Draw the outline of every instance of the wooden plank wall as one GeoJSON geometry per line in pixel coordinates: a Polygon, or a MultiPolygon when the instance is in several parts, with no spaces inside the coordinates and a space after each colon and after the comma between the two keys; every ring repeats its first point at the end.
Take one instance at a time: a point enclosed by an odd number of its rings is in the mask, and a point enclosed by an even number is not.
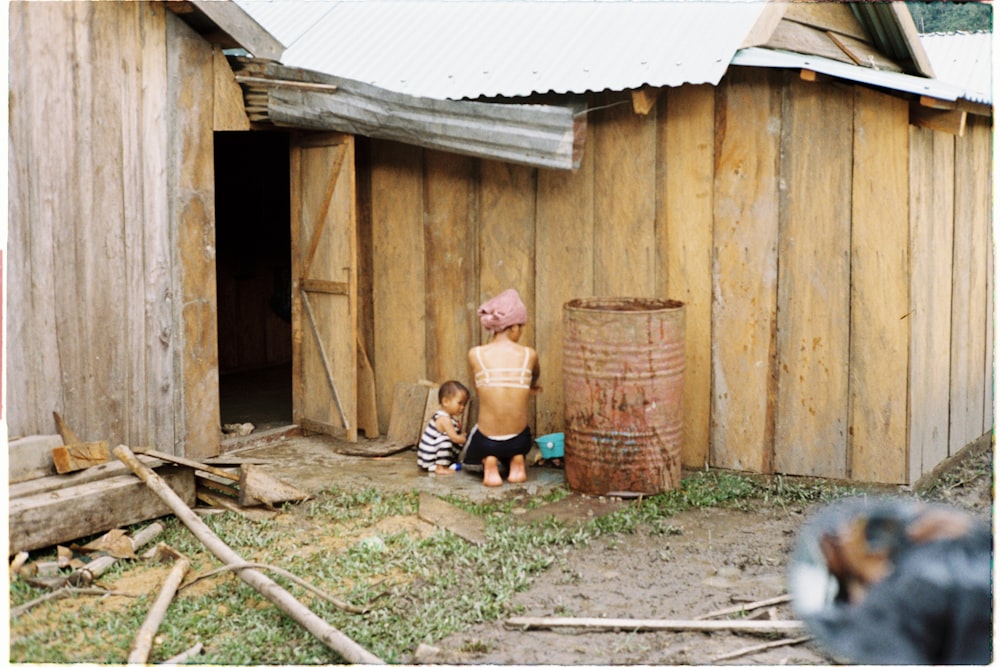
{"type": "Polygon", "coordinates": [[[847,476],[848,392],[848,365],[850,312],[851,174],[853,95],[850,87],[815,85],[793,78],[786,89],[782,118],[781,206],[778,251],[777,354],[778,377],[775,434],[775,468],[781,472],[839,478],[847,476]]]}
{"type": "Polygon", "coordinates": [[[219,393],[215,248],[215,208],[213,130],[214,124],[214,78],[212,46],[179,19],[170,14],[166,27],[168,99],[172,101],[167,111],[167,125],[170,129],[168,160],[172,168],[167,175],[170,223],[173,227],[173,282],[177,287],[174,304],[177,329],[180,376],[176,388],[178,398],[173,415],[176,422],[174,449],[183,449],[185,456],[195,458],[219,454],[221,439],[219,393]]]}
{"type": "Polygon", "coordinates": [[[904,100],[857,86],[854,91],[854,167],[851,205],[850,395],[849,476],[857,481],[906,481],[908,468],[907,405],[910,323],[909,281],[910,254],[908,103],[904,100]]]}
{"type": "Polygon", "coordinates": [[[717,91],[714,204],[711,388],[712,396],[711,464],[725,468],[771,472],[773,466],[774,415],[776,396],[775,360],[777,303],[780,139],[781,80],[777,74],[761,70],[738,69],[724,79],[717,91]]]}
{"type": "Polygon", "coordinates": [[[970,117],[966,129],[967,140],[956,139],[955,166],[954,241],[952,287],[951,403],[949,454],[953,454],[984,432],[983,427],[988,420],[987,413],[993,411],[985,405],[988,384],[993,381],[989,368],[986,337],[988,316],[987,276],[991,215],[991,186],[982,176],[992,173],[990,141],[991,127],[978,117],[970,117]]]}
{"type": "Polygon", "coordinates": [[[909,481],[914,481],[948,456],[949,433],[951,320],[955,179],[955,139],[952,135],[914,127],[909,127],[909,144],[910,304],[907,318],[910,322],[909,419],[910,446],[908,459],[909,481]]]}
{"type": "Polygon", "coordinates": [[[9,388],[9,436],[55,433],[51,412],[58,411],[81,438],[180,451],[187,437],[196,443],[195,455],[219,440],[216,384],[213,280],[187,274],[178,267],[182,254],[195,248],[195,265],[212,267],[212,49],[159,3],[14,3],[10,7],[10,81],[9,279],[7,287],[9,326],[9,388]]]}
{"type": "MultiPolygon", "coordinates": [[[[454,377],[469,383],[463,347],[486,340],[474,313],[479,302],[507,287],[517,287],[530,308],[526,342],[539,350],[544,391],[535,398],[533,429],[538,433],[562,430],[562,305],[572,298],[607,295],[677,298],[687,303],[684,464],[905,484],[942,459],[940,399],[917,374],[941,374],[940,357],[954,346],[940,317],[960,310],[935,296],[952,261],[941,262],[941,215],[950,218],[951,187],[972,187],[973,174],[955,178],[949,136],[908,129],[906,103],[894,97],[850,85],[805,82],[788,73],[734,67],[717,87],[665,89],[650,115],[634,114],[627,95],[594,96],[582,168],[574,173],[530,169],[449,156],[378,141],[370,142],[371,190],[372,230],[375,365],[382,420],[387,418],[394,383],[454,377]],[[918,418],[910,404],[936,407],[918,418]],[[452,255],[463,244],[476,250],[458,259],[452,255]]],[[[993,424],[986,417],[986,254],[969,257],[981,279],[960,303],[978,304],[978,320],[966,316],[975,351],[948,363],[969,378],[949,393],[974,406],[963,445],[993,424]]],[[[968,197],[976,225],[967,226],[969,254],[986,241],[983,192],[973,189],[968,197]]],[[[967,148],[974,169],[983,174],[985,155],[967,148]]]]}

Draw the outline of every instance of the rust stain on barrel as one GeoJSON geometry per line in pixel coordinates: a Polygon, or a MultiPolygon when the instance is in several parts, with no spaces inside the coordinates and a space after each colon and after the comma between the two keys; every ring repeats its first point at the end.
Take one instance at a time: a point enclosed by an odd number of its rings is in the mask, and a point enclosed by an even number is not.
{"type": "Polygon", "coordinates": [[[571,489],[598,496],[619,493],[653,494],[679,487],[681,475],[681,445],[683,433],[682,397],[685,353],[684,344],[684,303],[672,299],[599,298],[575,299],[564,305],[563,367],[565,423],[565,472],[571,489]]]}

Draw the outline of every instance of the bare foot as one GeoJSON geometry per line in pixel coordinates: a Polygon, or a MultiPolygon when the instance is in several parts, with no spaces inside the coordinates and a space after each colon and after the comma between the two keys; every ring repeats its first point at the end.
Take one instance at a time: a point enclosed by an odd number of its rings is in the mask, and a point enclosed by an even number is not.
{"type": "Polygon", "coordinates": [[[523,455],[517,455],[512,458],[510,462],[510,470],[507,478],[510,483],[521,483],[527,480],[525,465],[525,460],[523,455]]]}
{"type": "Polygon", "coordinates": [[[455,474],[456,471],[447,466],[436,465],[435,470],[436,475],[448,475],[455,474]]]}
{"type": "Polygon", "coordinates": [[[488,456],[483,459],[483,466],[484,472],[483,485],[490,487],[498,487],[502,485],[503,481],[499,473],[498,460],[492,456],[488,456]]]}

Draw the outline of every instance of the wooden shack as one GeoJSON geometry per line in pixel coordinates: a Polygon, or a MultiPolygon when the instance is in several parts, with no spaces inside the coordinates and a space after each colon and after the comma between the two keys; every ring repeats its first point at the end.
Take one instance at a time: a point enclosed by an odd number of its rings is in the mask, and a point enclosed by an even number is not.
{"type": "MultiPolygon", "coordinates": [[[[478,303],[508,287],[516,287],[530,308],[527,341],[540,351],[544,391],[534,399],[534,431],[562,431],[562,304],[586,296],[668,297],[687,303],[684,464],[906,485],[993,427],[992,107],[941,100],[799,68],[732,66],[718,84],[588,94],[582,161],[574,171],[535,167],[386,139],[323,130],[311,123],[249,121],[243,109],[259,105],[260,62],[226,61],[216,32],[155,3],[15,3],[11,4],[10,336],[10,434],[51,433],[50,412],[58,409],[83,437],[152,445],[192,457],[220,451],[219,370],[291,363],[292,423],[356,440],[359,369],[372,368],[377,415],[386,431],[396,383],[468,378],[465,351],[486,337],[474,314],[478,303]],[[287,324],[259,298],[280,295],[285,274],[292,290],[287,324]]],[[[809,13],[757,42],[786,50],[799,27],[864,39],[864,25],[809,13]]],[[[336,90],[334,79],[302,72],[301,81],[336,90]]],[[[233,33],[257,34],[236,21],[215,17],[233,33]]],[[[559,106],[570,100],[548,96],[527,101],[559,106]]]]}

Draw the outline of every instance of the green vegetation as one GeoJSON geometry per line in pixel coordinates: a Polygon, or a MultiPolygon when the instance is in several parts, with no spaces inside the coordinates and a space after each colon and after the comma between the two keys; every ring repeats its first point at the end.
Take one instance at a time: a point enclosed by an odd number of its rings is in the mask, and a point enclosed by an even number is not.
{"type": "MultiPolygon", "coordinates": [[[[574,527],[552,520],[531,524],[512,521],[512,509],[554,502],[571,493],[563,487],[545,498],[464,506],[485,518],[489,543],[475,547],[443,529],[428,533],[412,530],[418,506],[417,493],[385,494],[373,489],[353,494],[333,489],[302,505],[289,507],[275,520],[256,524],[233,512],[205,518],[206,523],[244,558],[284,568],[344,602],[370,608],[366,614],[352,614],[274,574],[269,575],[336,628],[388,662],[406,662],[419,643],[431,644],[467,626],[515,614],[511,599],[559,561],[567,551],[599,537],[648,530],[667,539],[676,532],[667,519],[680,511],[700,507],[723,507],[748,510],[763,503],[789,510],[806,502],[829,500],[852,491],[826,482],[705,471],[685,479],[680,490],[621,504],[623,509],[574,527]]],[[[178,594],[161,625],[151,659],[160,662],[202,641],[206,651],[193,662],[220,664],[327,664],[339,658],[231,572],[205,579],[178,594]]],[[[11,620],[11,661],[16,662],[122,662],[170,566],[134,561],[120,564],[99,581],[109,589],[136,590],[138,580],[146,580],[145,594],[137,598],[80,596],[44,603],[11,620]]],[[[170,517],[161,540],[191,557],[194,572],[206,573],[219,565],[181,523],[170,517]]],[[[12,608],[43,595],[18,579],[9,588],[12,608]]]]}
{"type": "Polygon", "coordinates": [[[992,4],[980,2],[955,2],[942,1],[938,2],[906,2],[919,32],[924,33],[938,32],[977,31],[992,31],[992,4]]]}

